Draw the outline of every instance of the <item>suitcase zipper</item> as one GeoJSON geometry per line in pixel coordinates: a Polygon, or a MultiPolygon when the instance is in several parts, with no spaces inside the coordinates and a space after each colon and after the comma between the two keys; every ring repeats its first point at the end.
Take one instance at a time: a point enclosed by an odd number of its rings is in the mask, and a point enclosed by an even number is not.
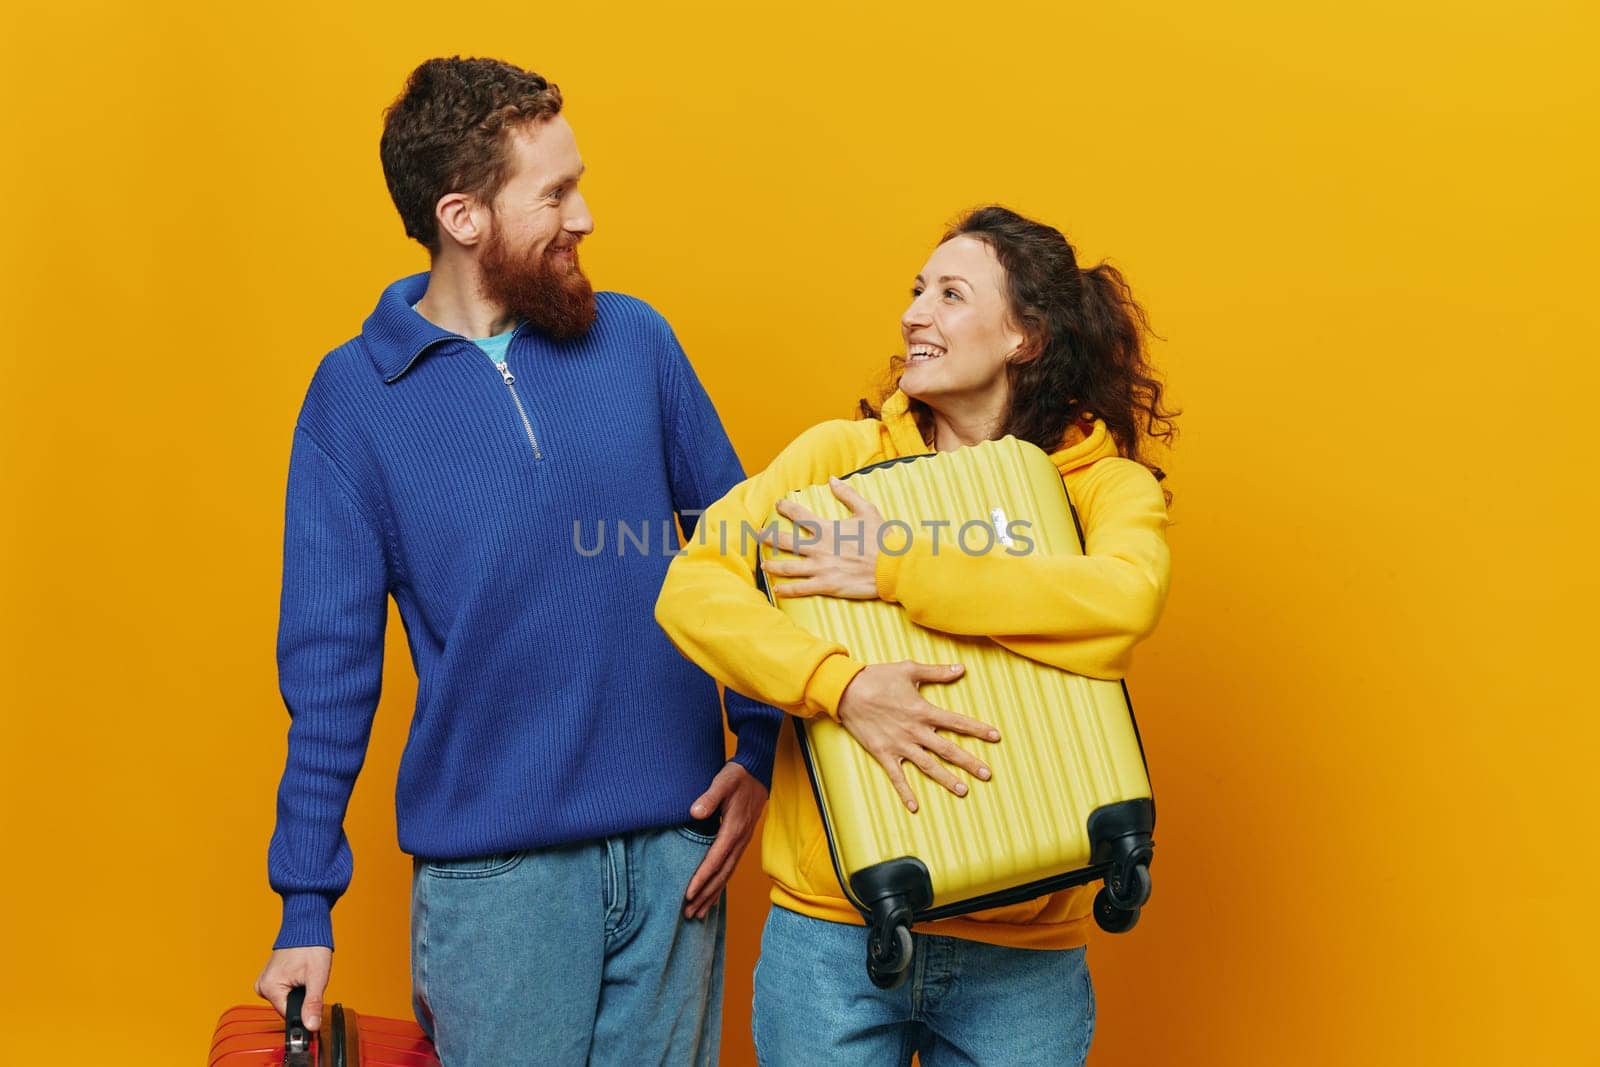
{"type": "Polygon", "coordinates": [[[510,369],[508,362],[503,360],[494,364],[501,376],[513,400],[529,441],[536,460],[542,460],[542,453],[532,424],[515,388],[515,378],[510,369]]]}

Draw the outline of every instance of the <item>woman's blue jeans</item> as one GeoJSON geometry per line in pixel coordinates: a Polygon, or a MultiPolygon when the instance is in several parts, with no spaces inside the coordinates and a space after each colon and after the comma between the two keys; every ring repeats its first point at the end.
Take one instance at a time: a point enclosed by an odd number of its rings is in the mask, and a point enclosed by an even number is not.
{"type": "Polygon", "coordinates": [[[867,928],[813,919],[773,905],[769,912],[754,980],[753,1037],[762,1067],[905,1067],[915,1051],[922,1067],[1084,1064],[1094,1027],[1094,997],[1083,948],[1064,950],[1015,949],[947,937],[913,933],[914,957],[906,982],[895,991],[875,988],[865,972],[867,928]]]}

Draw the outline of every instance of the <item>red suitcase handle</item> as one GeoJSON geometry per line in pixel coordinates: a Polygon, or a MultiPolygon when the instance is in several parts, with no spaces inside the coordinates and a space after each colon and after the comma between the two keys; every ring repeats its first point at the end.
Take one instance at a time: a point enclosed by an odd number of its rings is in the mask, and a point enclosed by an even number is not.
{"type": "Polygon", "coordinates": [[[285,1050],[284,1067],[313,1067],[310,1048],[310,1036],[303,1022],[302,1012],[307,990],[302,986],[295,986],[288,994],[285,1016],[285,1050]]]}

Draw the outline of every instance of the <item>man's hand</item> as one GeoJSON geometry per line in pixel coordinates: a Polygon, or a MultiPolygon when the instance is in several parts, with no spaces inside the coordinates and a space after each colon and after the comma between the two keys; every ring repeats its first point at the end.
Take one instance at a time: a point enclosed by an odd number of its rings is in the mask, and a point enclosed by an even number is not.
{"type": "Polygon", "coordinates": [[[275,949],[255,985],[256,994],[271,1003],[281,1016],[285,1013],[288,993],[296,986],[306,987],[306,997],[302,1011],[303,1021],[308,1030],[317,1031],[320,1026],[324,992],[328,983],[331,970],[332,949],[320,946],[275,949]]]}
{"type": "Polygon", "coordinates": [[[984,782],[992,777],[990,769],[975,756],[940,734],[940,730],[970,736],[993,744],[1001,740],[998,730],[989,724],[935,706],[920,695],[920,686],[954,682],[963,674],[961,665],[932,665],[903,660],[896,663],[870,665],[858,672],[843,692],[837,710],[838,722],[881,764],[906,808],[913,813],[919,809],[901,764],[908,761],[956,796],[965,796],[969,789],[945,764],[955,765],[984,782]]]}
{"type": "Polygon", "coordinates": [[[768,790],[739,764],[730,761],[718,773],[706,791],[691,805],[690,816],[696,819],[704,819],[720,811],[721,821],[716,837],[705,858],[691,879],[685,894],[685,916],[691,919],[703,918],[715,904],[748,844],[768,795],[768,790]]]}

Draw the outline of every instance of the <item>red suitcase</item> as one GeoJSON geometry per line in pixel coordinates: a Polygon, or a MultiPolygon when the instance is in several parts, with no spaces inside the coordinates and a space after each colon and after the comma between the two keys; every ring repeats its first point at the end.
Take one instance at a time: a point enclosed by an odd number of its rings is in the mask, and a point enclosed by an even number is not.
{"type": "Polygon", "coordinates": [[[218,1021],[208,1060],[208,1067],[416,1067],[439,1067],[439,1059],[420,1027],[413,1022],[360,1015],[338,1003],[326,1008],[320,1032],[314,1035],[305,1030],[301,1021],[304,988],[290,993],[287,1019],[281,1018],[271,1006],[241,1006],[228,1009],[218,1021]]]}

